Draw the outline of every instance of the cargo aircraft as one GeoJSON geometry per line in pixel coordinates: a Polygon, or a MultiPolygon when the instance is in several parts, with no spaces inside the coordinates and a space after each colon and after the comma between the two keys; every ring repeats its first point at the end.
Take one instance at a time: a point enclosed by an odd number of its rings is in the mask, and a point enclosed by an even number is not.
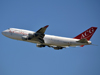
{"type": "Polygon", "coordinates": [[[27,30],[14,28],[10,28],[6,30],[3,31],[2,34],[7,37],[13,39],[18,40],[25,41],[33,43],[34,43],[38,44],[35,46],[40,47],[45,47],[46,46],[51,47],[57,50],[62,49],[68,47],[74,47],[78,46],[83,47],[85,45],[92,45],[91,41],[89,41],[92,36],[96,30],[98,28],[96,27],[92,27],[88,29],[82,33],[77,36],[73,38],[70,38],[57,36],[44,34],[46,30],[49,25],[47,25],[41,28],[37,31],[36,32],[27,30]]]}

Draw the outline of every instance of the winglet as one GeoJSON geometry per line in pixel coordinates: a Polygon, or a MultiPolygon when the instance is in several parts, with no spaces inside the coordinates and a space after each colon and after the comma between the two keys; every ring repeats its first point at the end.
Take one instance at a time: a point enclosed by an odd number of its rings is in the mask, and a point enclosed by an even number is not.
{"type": "Polygon", "coordinates": [[[50,25],[47,25],[43,28],[46,28],[50,25]]]}

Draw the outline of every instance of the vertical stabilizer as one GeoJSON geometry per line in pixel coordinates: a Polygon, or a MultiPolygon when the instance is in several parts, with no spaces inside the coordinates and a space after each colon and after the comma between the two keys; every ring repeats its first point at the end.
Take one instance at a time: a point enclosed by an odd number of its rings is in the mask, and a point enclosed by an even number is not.
{"type": "Polygon", "coordinates": [[[96,31],[97,27],[92,27],[88,29],[82,33],[75,37],[73,38],[78,39],[83,39],[84,38],[88,40],[89,41],[94,33],[96,31]]]}
{"type": "MultiPolygon", "coordinates": [[[[75,37],[73,38],[76,39],[80,39],[80,40],[85,38],[85,40],[86,38],[88,42],[89,41],[93,35],[97,28],[98,27],[92,27],[88,29],[82,33],[75,37]]],[[[81,47],[85,46],[83,45],[79,46],[81,47]]]]}

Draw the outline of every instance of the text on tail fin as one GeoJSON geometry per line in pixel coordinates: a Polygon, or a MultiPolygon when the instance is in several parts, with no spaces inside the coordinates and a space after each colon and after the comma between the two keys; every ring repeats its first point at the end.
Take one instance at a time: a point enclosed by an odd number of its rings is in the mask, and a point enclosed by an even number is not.
{"type": "Polygon", "coordinates": [[[97,27],[92,27],[88,29],[82,33],[75,37],[73,38],[76,39],[81,39],[86,38],[84,39],[90,40],[90,39],[94,33],[96,31],[97,27]]]}

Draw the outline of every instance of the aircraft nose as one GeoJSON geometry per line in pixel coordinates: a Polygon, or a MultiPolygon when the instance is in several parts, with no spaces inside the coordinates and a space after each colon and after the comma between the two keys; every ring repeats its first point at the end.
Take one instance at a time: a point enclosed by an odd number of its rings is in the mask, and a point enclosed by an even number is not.
{"type": "Polygon", "coordinates": [[[2,34],[5,35],[5,31],[2,31],[2,34]]]}
{"type": "Polygon", "coordinates": [[[2,34],[5,36],[7,32],[6,30],[1,32],[3,33],[2,34]]]}

